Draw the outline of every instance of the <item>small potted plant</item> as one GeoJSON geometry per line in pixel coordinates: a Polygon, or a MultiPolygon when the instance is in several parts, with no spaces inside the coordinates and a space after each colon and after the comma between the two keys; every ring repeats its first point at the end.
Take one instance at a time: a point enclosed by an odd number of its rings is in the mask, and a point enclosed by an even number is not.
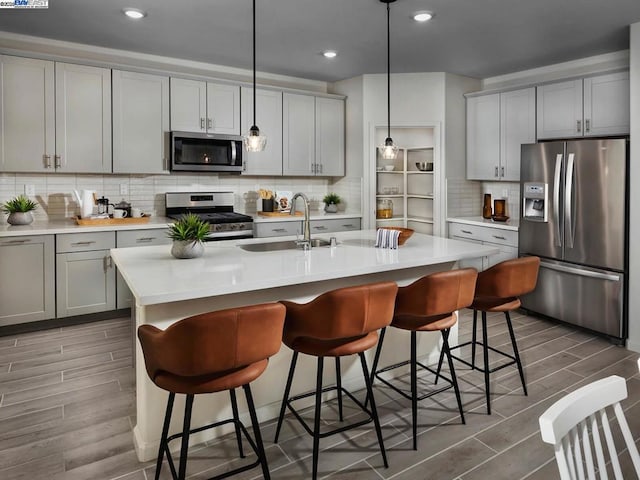
{"type": "Polygon", "coordinates": [[[323,197],[323,201],[325,204],[325,209],[324,209],[326,213],[336,213],[338,210],[338,205],[341,201],[341,198],[337,194],[333,193],[329,193],[323,197]]]}
{"type": "Polygon", "coordinates": [[[209,224],[201,219],[196,215],[190,213],[183,216],[169,227],[168,235],[173,241],[171,252],[173,256],[180,259],[195,258],[200,257],[204,252],[203,242],[209,232],[209,224]]]}
{"type": "Polygon", "coordinates": [[[37,208],[37,203],[31,200],[26,195],[19,195],[6,202],[2,206],[3,212],[9,214],[7,222],[12,225],[27,225],[33,223],[33,217],[31,212],[37,208]]]}

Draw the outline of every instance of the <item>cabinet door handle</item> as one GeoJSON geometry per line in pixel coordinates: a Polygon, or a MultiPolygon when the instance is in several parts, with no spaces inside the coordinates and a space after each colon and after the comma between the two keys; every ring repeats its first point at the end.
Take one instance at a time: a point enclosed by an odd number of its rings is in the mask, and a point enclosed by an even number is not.
{"type": "Polygon", "coordinates": [[[54,156],[55,164],[55,168],[61,168],[61,157],[60,155],[56,155],[54,156]]]}
{"type": "Polygon", "coordinates": [[[156,237],[142,237],[138,239],[137,238],[136,243],[147,243],[152,241],[156,239],[156,237]]]}
{"type": "Polygon", "coordinates": [[[585,121],[585,132],[590,132],[590,121],[591,120],[587,119],[585,121]]]}
{"type": "Polygon", "coordinates": [[[473,235],[473,232],[471,231],[465,230],[461,230],[461,232],[466,234],[473,235]]]}
{"type": "Polygon", "coordinates": [[[83,241],[79,242],[71,243],[71,246],[86,246],[97,243],[95,242],[97,241],[83,241]]]}
{"type": "Polygon", "coordinates": [[[504,177],[505,173],[505,168],[503,165],[501,168],[501,177],[504,177]]]}
{"type": "Polygon", "coordinates": [[[201,130],[204,130],[205,128],[205,119],[206,118],[202,117],[200,119],[200,126],[201,130]]]}
{"type": "Polygon", "coordinates": [[[43,159],[44,167],[47,168],[51,168],[51,156],[47,154],[45,154],[43,155],[43,159]]]}
{"type": "Polygon", "coordinates": [[[321,226],[314,226],[313,229],[316,230],[327,230],[327,227],[325,226],[319,225],[321,226]]]}
{"type": "Polygon", "coordinates": [[[577,132],[580,133],[581,131],[581,121],[579,120],[577,120],[577,132]]]}
{"type": "Polygon", "coordinates": [[[505,240],[507,239],[503,236],[493,235],[494,238],[501,240],[505,240]]]}
{"type": "Polygon", "coordinates": [[[311,173],[316,173],[316,163],[312,163],[311,166],[311,173]]]}
{"type": "Polygon", "coordinates": [[[317,173],[323,173],[323,164],[317,164],[319,168],[319,172],[317,173]]]}
{"type": "Polygon", "coordinates": [[[498,175],[498,166],[495,166],[494,178],[495,176],[497,179],[498,175]]]}
{"type": "Polygon", "coordinates": [[[273,232],[277,232],[280,233],[288,231],[284,228],[275,228],[277,229],[272,229],[273,232]]]}
{"type": "Polygon", "coordinates": [[[108,256],[103,257],[103,263],[105,272],[110,268],[114,267],[113,266],[113,264],[112,259],[110,255],[106,255],[108,256]]]}
{"type": "Polygon", "coordinates": [[[4,241],[1,243],[5,244],[22,244],[32,241],[29,239],[12,239],[14,240],[4,241]]]}
{"type": "Polygon", "coordinates": [[[212,120],[211,118],[207,118],[207,128],[210,129],[212,128],[213,122],[212,124],[212,120]]]}

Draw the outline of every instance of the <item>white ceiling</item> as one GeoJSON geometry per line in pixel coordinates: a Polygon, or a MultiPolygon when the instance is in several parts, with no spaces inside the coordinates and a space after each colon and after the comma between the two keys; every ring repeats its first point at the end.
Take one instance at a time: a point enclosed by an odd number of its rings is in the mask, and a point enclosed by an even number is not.
{"type": "MultiPolygon", "coordinates": [[[[392,72],[444,71],[479,78],[489,77],[629,48],[629,24],[640,21],[640,0],[399,0],[391,4],[391,26],[392,72]],[[411,20],[412,13],[421,10],[434,11],[435,18],[423,25],[411,20]]],[[[49,9],[0,10],[0,31],[10,32],[242,68],[251,68],[251,0],[49,0],[49,9]],[[127,19],[120,11],[128,6],[148,11],[148,17],[136,22],[127,19]]],[[[377,0],[257,0],[257,67],[259,71],[327,81],[333,81],[368,73],[386,72],[386,5],[377,0]],[[336,49],[340,55],[328,61],[320,53],[326,49],[336,49]]]]}

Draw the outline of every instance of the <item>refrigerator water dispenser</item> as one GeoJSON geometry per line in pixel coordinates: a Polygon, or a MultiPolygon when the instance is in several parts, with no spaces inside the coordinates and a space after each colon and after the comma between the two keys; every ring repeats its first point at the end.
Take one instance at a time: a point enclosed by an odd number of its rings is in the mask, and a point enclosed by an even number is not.
{"type": "Polygon", "coordinates": [[[545,183],[525,182],[523,189],[523,219],[534,221],[544,222],[548,222],[548,211],[547,184],[545,183]]]}

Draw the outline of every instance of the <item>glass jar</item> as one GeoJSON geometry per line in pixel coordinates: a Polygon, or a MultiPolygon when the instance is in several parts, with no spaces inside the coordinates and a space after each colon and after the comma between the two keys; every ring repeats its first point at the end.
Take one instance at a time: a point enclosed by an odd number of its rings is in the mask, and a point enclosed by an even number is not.
{"type": "Polygon", "coordinates": [[[393,217],[393,202],[389,199],[378,199],[376,207],[376,219],[388,219],[393,217]]]}

